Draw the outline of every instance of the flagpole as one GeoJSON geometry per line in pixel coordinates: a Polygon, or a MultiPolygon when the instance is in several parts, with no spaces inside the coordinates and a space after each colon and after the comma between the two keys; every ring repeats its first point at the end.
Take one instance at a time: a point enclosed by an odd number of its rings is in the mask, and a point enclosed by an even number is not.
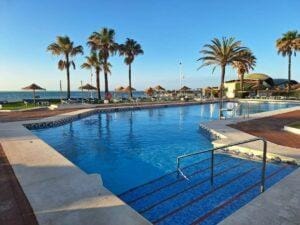
{"type": "Polygon", "coordinates": [[[62,83],[60,79],[60,100],[62,103],[62,83]]]}
{"type": "Polygon", "coordinates": [[[83,83],[81,79],[81,87],[82,101],[82,105],[84,103],[83,96],[83,90],[82,86],[83,88],[83,83]]]}

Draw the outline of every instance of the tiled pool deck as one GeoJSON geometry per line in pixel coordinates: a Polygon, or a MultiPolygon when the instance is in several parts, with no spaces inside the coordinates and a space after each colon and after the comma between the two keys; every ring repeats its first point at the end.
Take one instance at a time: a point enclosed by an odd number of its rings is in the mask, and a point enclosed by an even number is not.
{"type": "MultiPolygon", "coordinates": [[[[40,225],[50,225],[62,224],[66,225],[83,224],[99,224],[111,225],[123,224],[121,225],[151,224],[146,220],[104,187],[100,185],[102,179],[97,175],[88,175],[81,170],[44,142],[36,137],[27,129],[23,126],[24,122],[12,122],[10,123],[0,123],[0,141],[3,147],[5,153],[25,194],[29,201],[40,225]]],[[[282,196],[288,197],[290,193],[293,193],[293,203],[299,203],[285,206],[286,201],[281,200],[280,205],[283,214],[287,210],[291,211],[296,210],[300,211],[300,192],[294,188],[300,187],[300,174],[298,169],[273,188],[261,195],[259,198],[266,196],[276,188],[280,189],[282,196]],[[294,185],[288,185],[291,181],[294,185]],[[285,186],[284,190],[281,186],[285,186]]],[[[249,134],[234,131],[233,133],[227,130],[229,121],[211,122],[212,129],[227,138],[216,141],[219,144],[242,140],[249,138],[249,134]]],[[[84,109],[65,114],[39,120],[40,124],[48,125],[54,121],[66,122],[71,119],[78,118],[78,115],[93,113],[94,109],[84,109]]],[[[285,156],[300,159],[300,152],[293,149],[285,148],[283,152],[282,146],[277,146],[269,142],[269,151],[278,154],[282,153],[285,156]]],[[[253,203],[251,202],[224,221],[224,225],[229,220],[228,224],[250,224],[248,223],[234,223],[240,215],[238,213],[253,203]]],[[[255,115],[255,118],[272,115],[275,113],[287,112],[295,109],[289,109],[281,110],[255,115]]],[[[265,214],[265,212],[256,210],[252,222],[257,224],[260,217],[257,213],[265,214]]],[[[276,219],[276,213],[274,213],[278,204],[272,205],[274,211],[268,210],[274,214],[270,219],[276,219]]],[[[37,123],[37,121],[26,121],[26,124],[37,123]]],[[[294,222],[299,217],[299,214],[292,218],[294,222]]],[[[265,207],[269,205],[259,203],[261,207],[265,207]]],[[[275,222],[269,221],[269,224],[276,224],[275,222]]],[[[260,147],[255,144],[254,148],[260,147]]],[[[276,200],[280,201],[280,197],[276,200]]],[[[204,124],[207,126],[211,124],[204,124]]],[[[273,202],[269,200],[270,204],[273,202]]]]}

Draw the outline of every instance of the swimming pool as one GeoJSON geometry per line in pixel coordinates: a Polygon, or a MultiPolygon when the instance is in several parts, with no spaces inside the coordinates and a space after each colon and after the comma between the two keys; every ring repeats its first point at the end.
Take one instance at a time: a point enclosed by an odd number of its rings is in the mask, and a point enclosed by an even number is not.
{"type": "MultiPolygon", "coordinates": [[[[156,108],[144,110],[104,113],[97,114],[57,127],[43,129],[33,130],[34,133],[87,173],[100,173],[105,186],[115,194],[119,194],[129,189],[172,171],[175,169],[176,157],[182,154],[198,150],[204,150],[212,147],[211,142],[199,127],[199,123],[204,121],[213,120],[218,117],[218,103],[188,106],[160,108],[156,108]]],[[[252,103],[250,109],[251,112],[259,112],[291,107],[295,104],[272,104],[262,103],[258,104],[252,103]]],[[[225,107],[231,108],[235,103],[225,103],[225,107]]],[[[242,103],[241,111],[248,107],[242,103]]]]}
{"type": "MultiPolygon", "coordinates": [[[[262,166],[260,162],[238,158],[225,154],[216,154],[214,166],[214,183],[210,183],[210,156],[204,153],[191,161],[185,160],[182,169],[189,179],[188,181],[176,173],[176,157],[182,154],[200,150],[205,150],[212,147],[211,141],[206,133],[199,126],[200,122],[217,119],[219,104],[214,104],[208,104],[174,107],[157,108],[117,112],[99,113],[56,127],[31,130],[38,136],[87,173],[100,173],[105,186],[153,224],[183,225],[188,224],[217,224],[225,218],[260,194],[261,170],[262,166]]],[[[266,167],[266,188],[268,188],[296,169],[293,165],[278,164],[268,163],[266,167]]],[[[249,109],[250,113],[267,111],[295,106],[295,104],[281,104],[253,103],[249,105],[243,102],[237,113],[242,114],[249,109]]],[[[237,103],[227,102],[223,107],[232,108],[237,103]]]]}

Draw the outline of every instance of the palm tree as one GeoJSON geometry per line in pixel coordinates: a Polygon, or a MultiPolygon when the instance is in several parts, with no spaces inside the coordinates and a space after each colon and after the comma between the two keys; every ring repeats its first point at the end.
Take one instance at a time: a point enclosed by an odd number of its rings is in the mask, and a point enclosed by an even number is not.
{"type": "Polygon", "coordinates": [[[256,64],[256,58],[250,50],[246,51],[241,52],[242,56],[247,60],[245,61],[234,61],[232,64],[233,68],[237,69],[238,76],[240,80],[240,90],[243,91],[244,91],[244,75],[245,73],[249,73],[249,71],[254,69],[254,67],[256,64]]]}
{"type": "Polygon", "coordinates": [[[299,35],[297,31],[289,31],[285,33],[284,33],[282,37],[278,39],[277,38],[276,45],[278,52],[279,55],[280,53],[283,57],[288,56],[288,93],[290,92],[290,88],[291,72],[291,58],[293,54],[296,55],[296,51],[300,49],[299,45],[300,33],[299,35]]]}
{"type": "Polygon", "coordinates": [[[100,32],[93,32],[93,34],[89,37],[88,44],[91,48],[92,51],[99,51],[98,53],[101,58],[103,58],[103,68],[105,80],[105,93],[106,97],[109,92],[108,87],[108,75],[109,71],[106,69],[111,66],[108,61],[109,57],[110,56],[114,54],[115,54],[118,49],[118,46],[115,41],[115,31],[112,29],[107,28],[103,28],[100,32]]]}
{"type": "Polygon", "coordinates": [[[132,99],[132,91],[131,86],[132,88],[131,81],[131,65],[137,55],[142,54],[144,53],[142,49],[140,44],[138,44],[135,40],[127,38],[126,42],[125,43],[120,45],[119,47],[120,55],[125,56],[124,61],[125,64],[128,65],[129,69],[129,86],[130,88],[129,95],[132,99]]]}
{"type": "Polygon", "coordinates": [[[199,69],[205,66],[213,66],[213,73],[218,65],[221,69],[221,74],[220,95],[220,103],[219,118],[223,117],[222,110],[223,102],[222,104],[224,84],[226,68],[227,65],[233,65],[234,62],[247,62],[247,61],[241,52],[249,51],[249,49],[241,45],[241,41],[235,41],[234,37],[229,38],[223,37],[222,40],[215,38],[211,41],[211,44],[207,44],[203,46],[203,49],[199,52],[204,56],[200,58],[199,57],[198,61],[202,61],[202,64],[199,69]]]}
{"type": "Polygon", "coordinates": [[[58,65],[58,69],[62,70],[66,69],[67,81],[67,97],[69,100],[70,96],[70,66],[72,65],[74,70],[75,68],[75,64],[73,60],[71,60],[71,57],[73,57],[79,54],[83,54],[83,48],[81,45],[74,47],[74,43],[72,42],[68,36],[58,36],[55,42],[51,44],[47,47],[47,51],[49,51],[54,55],[63,55],[64,59],[59,60],[58,65]]]}
{"type": "Polygon", "coordinates": [[[97,91],[98,99],[101,99],[100,88],[100,79],[99,79],[101,68],[101,63],[97,54],[95,53],[97,52],[92,52],[90,56],[84,57],[86,58],[86,62],[81,65],[81,68],[90,69],[90,70],[94,69],[96,74],[96,81],[97,91]]]}

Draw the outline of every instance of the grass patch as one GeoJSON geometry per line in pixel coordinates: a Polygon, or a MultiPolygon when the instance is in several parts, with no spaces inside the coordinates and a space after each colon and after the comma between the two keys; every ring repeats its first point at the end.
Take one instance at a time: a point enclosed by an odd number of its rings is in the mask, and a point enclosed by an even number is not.
{"type": "Polygon", "coordinates": [[[2,110],[12,110],[27,109],[36,107],[33,103],[29,103],[26,105],[22,102],[10,102],[12,103],[8,103],[2,104],[2,110]]]}
{"type": "Polygon", "coordinates": [[[300,121],[296,121],[298,122],[295,122],[291,124],[287,125],[290,127],[291,127],[295,128],[300,129],[300,121]]]}

